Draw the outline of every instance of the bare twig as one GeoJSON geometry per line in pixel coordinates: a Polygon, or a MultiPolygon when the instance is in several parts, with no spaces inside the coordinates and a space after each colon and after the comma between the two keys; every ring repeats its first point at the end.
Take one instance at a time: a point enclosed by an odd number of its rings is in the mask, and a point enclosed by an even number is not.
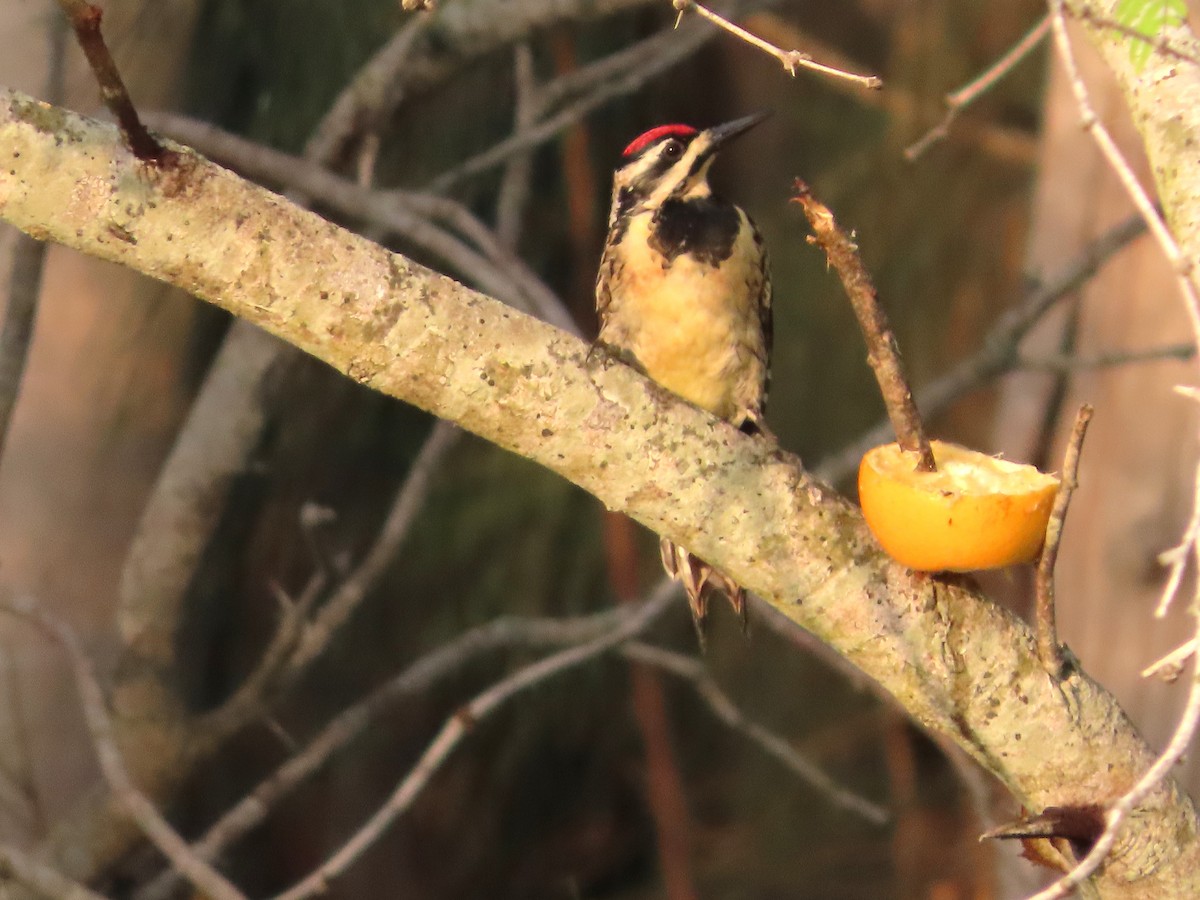
{"type": "Polygon", "coordinates": [[[339,94],[305,145],[304,154],[306,159],[329,163],[335,159],[352,136],[365,130],[375,130],[390,111],[397,98],[393,96],[393,85],[396,75],[410,58],[419,41],[433,20],[432,16],[419,16],[404,25],[371,59],[339,94]]]}
{"type": "Polygon", "coordinates": [[[38,895],[59,900],[108,900],[104,896],[66,877],[51,867],[41,863],[13,847],[0,844],[0,878],[10,878],[36,891],[38,895]]]}
{"type": "Polygon", "coordinates": [[[1155,205],[1094,110],[1085,84],[1080,73],[1066,28],[1064,0],[1050,0],[1054,35],[1058,54],[1064,65],[1080,112],[1083,126],[1089,132],[1141,215],[1174,271],[1185,301],[1185,308],[1195,332],[1200,336],[1200,300],[1192,280],[1192,262],[1187,259],[1167,227],[1155,205]]]}
{"type": "Polygon", "coordinates": [[[915,160],[931,146],[947,136],[952,124],[959,114],[1006,76],[1040,44],[1050,30],[1050,18],[1047,14],[1032,29],[981,74],[959,89],[945,96],[947,109],[943,119],[916,142],[904,150],[904,157],[910,162],[915,160]]]}
{"type": "Polygon", "coordinates": [[[1023,371],[1069,372],[1131,365],[1135,364],[1166,361],[1188,361],[1196,358],[1197,348],[1194,343],[1178,343],[1139,350],[1113,351],[1084,356],[1072,354],[1049,355],[1032,357],[1022,355],[1014,367],[1023,371]]]}
{"type": "Polygon", "coordinates": [[[31,601],[3,601],[2,609],[29,622],[51,637],[65,649],[68,654],[85,719],[105,780],[126,813],[150,840],[197,889],[215,900],[245,900],[244,895],[227,879],[194,853],[153,804],[133,783],[119,748],[104,694],[90,660],[82,649],[72,629],[41,611],[31,601]]]}
{"type": "Polygon", "coordinates": [[[138,115],[118,69],[101,34],[102,9],[83,0],[59,0],[60,5],[67,16],[96,78],[103,101],[116,118],[122,134],[134,155],[140,160],[161,163],[171,155],[147,130],[138,115]]]}
{"type": "Polygon", "coordinates": [[[1065,451],[1061,479],[1048,523],[1045,541],[1037,563],[1035,581],[1037,646],[1039,658],[1047,672],[1056,678],[1061,677],[1063,665],[1062,651],[1057,638],[1054,583],[1054,572],[1066,516],[1072,495],[1078,485],[1077,478],[1080,452],[1094,408],[1085,403],[1078,411],[1065,451]]]}
{"type": "Polygon", "coordinates": [[[822,248],[829,262],[838,273],[850,301],[868,347],[868,359],[879,385],[888,414],[901,449],[918,454],[917,471],[933,472],[936,464],[905,374],[896,342],[877,294],[852,239],[839,228],[831,211],[815,197],[806,183],[797,178],[795,202],[801,205],[814,233],[809,240],[822,248]]]}
{"type": "Polygon", "coordinates": [[[268,701],[274,692],[306,627],[308,616],[329,580],[324,569],[318,568],[310,578],[300,596],[293,601],[280,587],[274,591],[279,602],[280,621],[257,666],[242,682],[231,696],[215,710],[195,723],[194,727],[199,737],[193,740],[203,740],[216,747],[255,716],[266,714],[268,701]]]}
{"type": "Polygon", "coordinates": [[[639,642],[632,642],[622,649],[623,654],[633,660],[662,669],[688,681],[711,712],[726,726],[750,740],[813,788],[825,799],[836,807],[858,816],[875,825],[885,824],[889,818],[887,810],[838,784],[810,760],[799,753],[777,734],[747,718],[732,700],[717,684],[702,661],[659,647],[639,642]]]}
{"type": "Polygon", "coordinates": [[[1168,683],[1174,683],[1182,673],[1183,669],[1187,662],[1195,656],[1197,647],[1200,643],[1197,638],[1193,637],[1179,647],[1173,650],[1146,668],[1140,673],[1142,677],[1157,677],[1168,683]]]}
{"type": "MultiPolygon", "coordinates": [[[[207,747],[216,747],[265,709],[270,697],[290,684],[320,655],[341,626],[355,611],[394,559],[424,503],[441,462],[463,434],[457,427],[443,420],[437,420],[395,496],[392,505],[374,542],[360,563],[335,589],[311,621],[302,620],[308,603],[303,598],[292,616],[287,616],[259,666],[242,687],[223,705],[196,722],[194,742],[202,742],[207,747]]],[[[309,585],[319,591],[320,585],[309,585]]]]}
{"type": "Polygon", "coordinates": [[[850,81],[872,90],[882,89],[883,83],[878,76],[857,74],[816,62],[807,54],[794,50],[784,50],[764,40],[693,0],[672,0],[673,5],[681,17],[686,10],[693,9],[700,15],[747,43],[778,59],[786,71],[794,77],[799,68],[805,68],[835,78],[850,81]]]}
{"type": "Polygon", "coordinates": [[[305,631],[289,662],[289,667],[295,675],[301,673],[323,650],[337,630],[359,605],[368,592],[376,585],[387,567],[391,565],[400,546],[409,535],[412,525],[424,504],[443,459],[462,437],[462,430],[445,420],[437,420],[395,497],[382,527],[369,551],[352,573],[338,586],[305,631]]]}
{"type": "MultiPolygon", "coordinates": [[[[339,713],[289,759],[214,822],[192,849],[202,858],[211,861],[266,819],[275,806],[340,752],[399,701],[425,693],[440,680],[460,670],[487,652],[508,648],[537,648],[579,644],[595,639],[619,625],[625,613],[616,609],[573,619],[550,618],[544,619],[500,618],[471,629],[416,660],[403,671],[339,713]]],[[[166,900],[179,879],[178,872],[167,870],[139,889],[134,900],[166,900]]]]}
{"type": "Polygon", "coordinates": [[[46,832],[46,818],[34,772],[32,746],[26,707],[26,698],[22,688],[20,672],[10,648],[14,644],[11,638],[0,644],[0,681],[5,689],[5,700],[9,710],[9,721],[7,744],[11,749],[12,765],[0,764],[0,808],[14,819],[19,817],[25,834],[41,836],[46,832]]]}
{"type": "MultiPolygon", "coordinates": [[[[496,238],[508,249],[515,251],[519,240],[524,214],[530,198],[533,168],[533,157],[531,151],[513,156],[505,167],[497,192],[495,222],[496,238]]],[[[513,128],[514,134],[519,134],[534,124],[536,117],[535,99],[537,88],[532,50],[527,41],[515,47],[513,63],[514,103],[513,128]]]]}
{"type": "Polygon", "coordinates": [[[418,761],[392,794],[368,821],[323,864],[291,888],[279,895],[275,900],[300,900],[325,891],[330,881],[343,873],[406,810],[464,736],[476,727],[481,720],[527,689],[592,659],[631,639],[654,621],[666,610],[677,594],[674,582],[663,581],[646,603],[623,616],[621,624],[606,634],[581,645],[562,651],[523,668],[484,691],[450,717],[418,761]]]}
{"type": "MultiPolygon", "coordinates": [[[[1102,265],[1146,231],[1145,221],[1135,214],[1115,226],[1088,246],[1060,273],[1032,290],[1019,305],[1007,311],[998,318],[984,338],[979,351],[956,365],[947,373],[918,391],[919,408],[929,417],[937,416],[960,398],[1020,365],[1019,344],[1029,332],[1057,302],[1075,292],[1097,273],[1102,265]]],[[[823,481],[838,482],[856,469],[864,453],[871,448],[889,439],[890,423],[885,420],[817,466],[816,473],[823,481]]]]}
{"type": "Polygon", "coordinates": [[[19,395],[37,313],[46,249],[45,243],[19,233],[14,246],[8,299],[0,326],[0,465],[2,461],[12,417],[19,395]]]}
{"type": "MultiPolygon", "coordinates": [[[[0,327],[0,466],[3,460],[11,419],[17,402],[37,314],[47,244],[21,233],[16,239],[13,251],[8,297],[0,327]]],[[[46,95],[49,103],[62,103],[65,66],[66,25],[61,17],[54,16],[49,26],[49,69],[46,95]]]]}

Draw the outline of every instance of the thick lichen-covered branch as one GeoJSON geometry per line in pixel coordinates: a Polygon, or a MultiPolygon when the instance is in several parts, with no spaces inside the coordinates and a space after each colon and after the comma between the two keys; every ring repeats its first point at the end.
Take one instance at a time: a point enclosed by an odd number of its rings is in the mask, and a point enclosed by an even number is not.
{"type": "MultiPolygon", "coordinates": [[[[1111,697],[1077,669],[1056,681],[1040,665],[1031,631],[968,585],[915,577],[881,555],[853,506],[810,478],[795,459],[767,441],[747,436],[666,394],[628,367],[610,362],[588,364],[585,343],[429,271],[184,151],[168,173],[143,165],[124,149],[115,130],[9,91],[0,96],[0,217],[40,238],[53,240],[177,285],[274,333],[365,384],[433,412],[565,476],[606,503],[703,556],[826,642],[891,692],[924,725],[948,735],[1010,787],[1021,803],[1032,810],[1100,803],[1123,792],[1154,758],[1111,697]]],[[[1105,896],[1200,896],[1196,811],[1170,781],[1146,798],[1129,833],[1129,844],[1096,879],[1105,896]]]]}

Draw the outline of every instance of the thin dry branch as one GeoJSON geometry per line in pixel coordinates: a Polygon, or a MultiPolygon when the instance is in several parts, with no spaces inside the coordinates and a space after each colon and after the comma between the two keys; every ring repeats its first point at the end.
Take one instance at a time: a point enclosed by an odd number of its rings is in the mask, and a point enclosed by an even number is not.
{"type": "Polygon", "coordinates": [[[1051,17],[1056,46],[1080,111],[1082,125],[1089,132],[1141,215],[1174,271],[1185,302],[1185,310],[1200,340],[1200,298],[1192,279],[1194,264],[1183,252],[1165,223],[1156,206],[1095,111],[1087,88],[1078,67],[1066,25],[1064,0],[1050,0],[1052,13],[1051,17]]]}
{"type": "MultiPolygon", "coordinates": [[[[503,617],[473,628],[422,656],[365,697],[343,709],[279,767],[214,822],[192,849],[202,858],[212,862],[266,819],[276,806],[399,702],[426,693],[438,682],[463,669],[486,653],[509,648],[538,649],[582,644],[606,634],[622,622],[623,610],[612,610],[573,619],[503,617]]],[[[180,879],[177,872],[167,869],[138,890],[134,900],[167,900],[180,879]]]]}
{"type": "Polygon", "coordinates": [[[130,149],[138,159],[161,164],[169,158],[167,149],[151,135],[141,121],[121,76],[101,33],[102,9],[83,0],[59,0],[59,4],[68,18],[98,83],[103,101],[116,118],[122,133],[130,149]]]}
{"type": "Polygon", "coordinates": [[[0,609],[32,624],[56,641],[68,654],[84,716],[104,778],[126,813],[148,838],[197,889],[215,900],[245,900],[245,896],[227,879],[194,853],[183,838],[175,831],[145,794],[138,789],[131,778],[116,740],[116,734],[105,696],[91,662],[70,627],[46,614],[29,601],[15,600],[0,603],[0,609]]]}
{"type": "MultiPolygon", "coordinates": [[[[510,250],[515,252],[518,245],[525,213],[531,194],[533,170],[533,154],[527,151],[508,160],[500,180],[495,207],[495,234],[500,243],[510,250]]],[[[533,53],[529,43],[525,42],[517,46],[513,55],[513,77],[514,95],[513,128],[514,134],[519,134],[534,124],[536,118],[535,99],[538,92],[533,53]]]]}
{"type": "Polygon", "coordinates": [[[679,19],[687,9],[693,9],[697,13],[748,44],[776,58],[793,78],[801,67],[834,78],[849,81],[871,90],[881,90],[884,84],[878,76],[857,74],[817,62],[808,54],[795,50],[784,50],[750,32],[694,0],[672,0],[672,4],[679,13],[679,19]]]}
{"type": "Polygon", "coordinates": [[[1078,485],[1077,476],[1081,449],[1093,412],[1091,405],[1085,404],[1078,411],[1066,446],[1060,483],[1054,502],[1047,528],[1045,542],[1037,563],[1035,581],[1036,615],[1038,654],[1042,664],[1053,677],[1060,677],[1063,666],[1062,651],[1057,638],[1054,583],[1054,572],[1066,516],[1072,495],[1078,485]]]}
{"type": "Polygon", "coordinates": [[[391,826],[397,817],[406,812],[433,775],[465,736],[478,727],[480,722],[525,690],[589,661],[631,639],[655,621],[677,597],[676,583],[663,581],[647,601],[639,607],[630,609],[619,624],[609,632],[584,644],[564,650],[521,669],[482,692],[448,719],[416,764],[385,802],[362,827],[319,867],[291,888],[279,895],[275,900],[300,900],[324,892],[331,881],[340,875],[391,826]]]}
{"type": "Polygon", "coordinates": [[[397,492],[374,542],[359,564],[340,582],[311,621],[294,621],[288,616],[259,667],[226,703],[195,724],[196,740],[210,747],[218,746],[256,717],[266,713],[269,701],[298,678],[325,649],[343,623],[349,619],[394,560],[424,504],[443,459],[457,443],[463,433],[451,423],[440,420],[435,423],[397,492]]]}
{"type": "Polygon", "coordinates": [[[61,900],[108,900],[104,896],[64,876],[52,867],[46,865],[23,853],[14,847],[0,844],[0,879],[10,878],[34,890],[39,896],[61,900]]]}
{"type": "Polygon", "coordinates": [[[323,651],[339,628],[349,617],[394,561],[400,547],[410,534],[412,526],[424,505],[443,460],[457,444],[463,433],[457,426],[444,420],[438,420],[423,445],[395,497],[384,522],[372,546],[357,567],[339,585],[306,629],[288,664],[293,675],[298,675],[323,651]]]}
{"type": "MultiPolygon", "coordinates": [[[[18,235],[13,251],[8,295],[0,327],[0,467],[3,463],[11,419],[17,403],[37,314],[46,250],[46,244],[26,235],[18,235]]],[[[49,103],[61,103],[64,92],[65,55],[67,27],[63,19],[55,15],[49,27],[49,53],[46,97],[49,103]]]]}
{"type": "Polygon", "coordinates": [[[253,719],[267,714],[269,701],[278,691],[280,682],[308,624],[308,617],[326,586],[329,577],[322,566],[312,575],[299,597],[294,600],[278,586],[274,589],[280,612],[280,621],[259,662],[228,699],[215,710],[192,723],[193,741],[215,748],[253,719]]]}
{"type": "Polygon", "coordinates": [[[961,112],[972,104],[1006,76],[1042,42],[1050,30],[1050,18],[1047,14],[1032,29],[981,74],[962,87],[946,96],[947,110],[942,120],[917,141],[904,150],[904,158],[911,162],[919,158],[927,149],[947,136],[953,123],[961,112]]]}
{"type": "Polygon", "coordinates": [[[837,224],[832,212],[815,197],[806,183],[797,179],[795,185],[795,200],[802,208],[814,233],[809,239],[824,251],[828,261],[839,275],[867,345],[869,362],[879,385],[888,415],[901,448],[918,455],[917,471],[936,471],[933,453],[905,373],[896,341],[877,293],[859,255],[857,245],[837,224]]]}
{"type": "Polygon", "coordinates": [[[1024,371],[1039,371],[1060,373],[1126,366],[1147,363],[1174,361],[1186,362],[1196,358],[1197,346],[1191,342],[1171,344],[1139,350],[1108,351],[1087,355],[1067,354],[1030,356],[1022,355],[1013,368],[1024,371]]]}
{"type": "Polygon", "coordinates": [[[749,719],[719,686],[701,660],[659,647],[639,642],[631,642],[621,652],[630,659],[661,669],[687,681],[709,710],[724,724],[753,743],[796,775],[833,806],[857,816],[874,825],[882,825],[888,822],[889,814],[885,808],[838,784],[817,765],[796,750],[779,735],[749,719]]]}
{"type": "Polygon", "coordinates": [[[26,235],[19,234],[14,246],[8,298],[0,325],[0,466],[3,461],[11,420],[18,398],[33,333],[41,287],[46,248],[44,243],[26,235]]]}
{"type": "Polygon", "coordinates": [[[1200,646],[1200,639],[1193,637],[1179,647],[1173,650],[1146,668],[1140,673],[1142,677],[1157,677],[1166,683],[1174,683],[1182,673],[1184,665],[1195,656],[1197,647],[1200,646]]]}
{"type": "MultiPolygon", "coordinates": [[[[1099,271],[1102,266],[1146,231],[1145,221],[1135,214],[1114,227],[1083,249],[1079,256],[1052,278],[1033,288],[1019,304],[1000,315],[981,342],[979,350],[957,364],[948,372],[917,391],[918,406],[931,418],[941,414],[958,400],[993,380],[1024,365],[1018,349],[1022,340],[1055,304],[1078,290],[1099,271]]],[[[891,423],[885,419],[853,442],[821,462],[815,469],[821,480],[837,483],[856,470],[862,457],[870,448],[887,441],[891,432],[891,423]]]]}

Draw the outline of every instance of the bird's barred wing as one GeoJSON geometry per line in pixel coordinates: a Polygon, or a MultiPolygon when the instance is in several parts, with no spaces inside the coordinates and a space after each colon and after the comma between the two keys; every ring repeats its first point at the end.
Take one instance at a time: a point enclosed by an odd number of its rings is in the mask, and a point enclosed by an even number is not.
{"type": "Polygon", "coordinates": [[[603,333],[608,317],[608,312],[612,297],[611,288],[611,279],[614,262],[610,247],[606,246],[599,265],[595,289],[596,310],[599,321],[599,329],[603,333]]]}
{"type": "Polygon", "coordinates": [[[763,340],[762,340],[764,373],[758,413],[760,419],[766,407],[770,388],[774,330],[773,303],[773,289],[768,256],[763,238],[757,227],[750,221],[753,234],[754,245],[758,248],[760,255],[759,269],[762,279],[759,296],[758,311],[763,340]]]}

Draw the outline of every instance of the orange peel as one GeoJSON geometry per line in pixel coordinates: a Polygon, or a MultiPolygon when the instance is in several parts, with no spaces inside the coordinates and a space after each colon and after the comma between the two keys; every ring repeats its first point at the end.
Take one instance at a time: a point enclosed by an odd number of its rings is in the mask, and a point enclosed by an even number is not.
{"type": "Polygon", "coordinates": [[[917,454],[890,444],[874,448],[864,456],[859,469],[859,498],[868,526],[889,556],[914,570],[959,572],[997,568],[1030,561],[1039,553],[1060,479],[1028,465],[1014,463],[950,443],[933,440],[932,449],[938,472],[916,472],[917,454]]]}

